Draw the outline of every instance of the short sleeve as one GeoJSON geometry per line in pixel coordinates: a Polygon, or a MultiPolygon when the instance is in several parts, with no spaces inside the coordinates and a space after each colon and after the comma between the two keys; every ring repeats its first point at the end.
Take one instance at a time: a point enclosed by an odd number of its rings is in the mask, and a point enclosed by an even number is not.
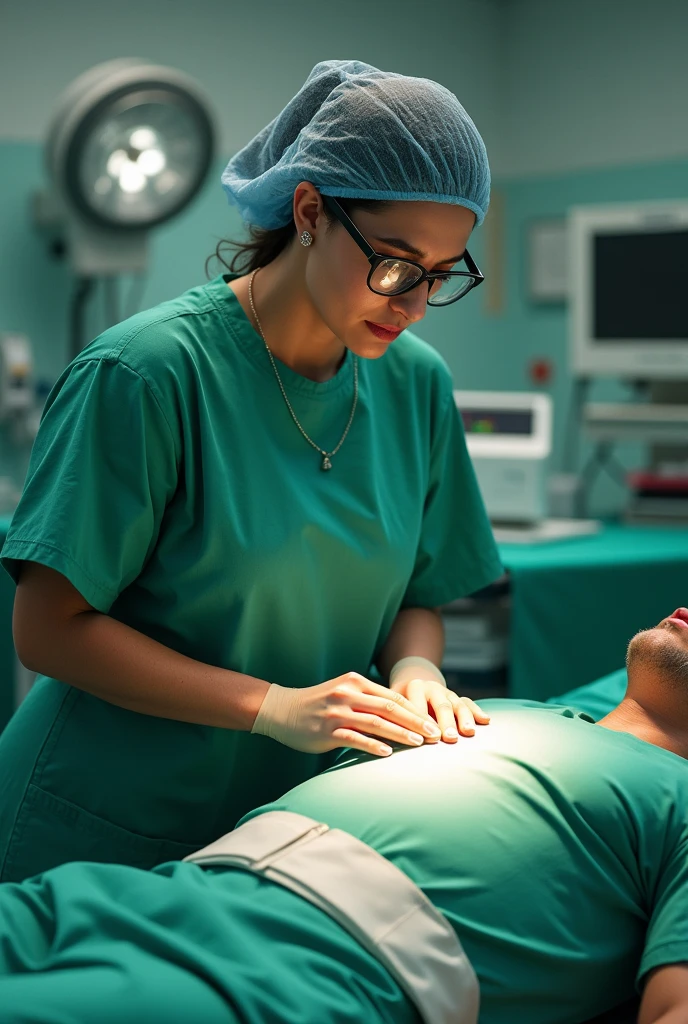
{"type": "Polygon", "coordinates": [[[477,591],[497,579],[503,572],[497,549],[467,448],[461,419],[450,386],[443,393],[432,444],[428,484],[421,531],[413,573],[401,606],[434,607],[477,591]]]}
{"type": "Polygon", "coordinates": [[[139,575],[156,543],[165,509],[176,489],[179,446],[158,398],[140,374],[118,360],[105,358],[80,360],[67,369],[49,397],[33,449],[23,494],[14,515],[0,558],[4,567],[16,581],[21,560],[36,561],[63,574],[93,607],[106,613],[120,592],[139,575]]]}
{"type": "Polygon", "coordinates": [[[661,875],[654,897],[652,912],[646,935],[645,945],[638,974],[638,986],[650,970],[673,963],[688,962],[688,827],[683,824],[681,837],[670,855],[664,859],[661,875]]]}

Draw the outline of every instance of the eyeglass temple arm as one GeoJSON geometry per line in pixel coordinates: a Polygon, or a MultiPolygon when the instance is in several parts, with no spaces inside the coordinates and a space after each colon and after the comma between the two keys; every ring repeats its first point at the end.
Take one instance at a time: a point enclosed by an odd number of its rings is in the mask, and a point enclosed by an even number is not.
{"type": "Polygon", "coordinates": [[[468,271],[472,274],[476,275],[480,280],[475,283],[481,283],[484,278],[484,276],[472,258],[467,250],[464,251],[464,259],[468,271]]]}
{"type": "Polygon", "coordinates": [[[323,203],[334,215],[338,219],[365,254],[370,261],[377,256],[374,250],[353,223],[340,205],[334,198],[322,195],[323,203]]]}

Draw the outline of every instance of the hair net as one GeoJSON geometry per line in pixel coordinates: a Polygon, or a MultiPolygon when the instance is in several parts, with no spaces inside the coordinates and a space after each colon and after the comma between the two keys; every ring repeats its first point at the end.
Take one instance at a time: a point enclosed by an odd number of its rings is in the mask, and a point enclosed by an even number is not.
{"type": "Polygon", "coordinates": [[[230,202],[237,205],[245,222],[269,229],[287,225],[292,217],[293,190],[300,181],[310,181],[322,194],[341,197],[386,200],[427,200],[464,206],[476,213],[478,225],[483,221],[489,202],[490,174],[486,151],[480,134],[455,95],[434,81],[384,72],[363,62],[330,60],[316,64],[302,88],[277,117],[229,161],[221,180],[230,202]]]}

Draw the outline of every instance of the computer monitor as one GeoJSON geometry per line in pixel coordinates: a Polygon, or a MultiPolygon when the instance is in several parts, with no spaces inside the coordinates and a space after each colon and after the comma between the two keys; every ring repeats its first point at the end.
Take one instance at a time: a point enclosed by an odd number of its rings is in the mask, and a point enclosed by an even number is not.
{"type": "Polygon", "coordinates": [[[571,208],[569,215],[571,361],[574,373],[581,377],[606,376],[636,379],[688,379],[688,200],[571,208]]]}
{"type": "Polygon", "coordinates": [[[549,456],[551,447],[552,425],[552,404],[550,396],[544,393],[471,391],[454,390],[455,402],[461,414],[468,448],[471,455],[491,459],[542,459],[549,456]]]}

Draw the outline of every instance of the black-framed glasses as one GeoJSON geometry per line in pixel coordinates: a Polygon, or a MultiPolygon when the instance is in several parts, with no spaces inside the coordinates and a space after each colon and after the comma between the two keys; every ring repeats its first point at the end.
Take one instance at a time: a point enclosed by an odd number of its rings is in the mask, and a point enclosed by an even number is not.
{"type": "Polygon", "coordinates": [[[377,294],[388,296],[403,294],[427,281],[429,285],[427,303],[432,306],[446,306],[463,297],[473,288],[482,283],[484,277],[466,249],[463,256],[467,271],[429,272],[420,264],[410,260],[383,255],[376,252],[361,233],[336,199],[323,195],[322,199],[326,207],[340,222],[366,256],[371,267],[367,280],[368,287],[377,294]]]}

